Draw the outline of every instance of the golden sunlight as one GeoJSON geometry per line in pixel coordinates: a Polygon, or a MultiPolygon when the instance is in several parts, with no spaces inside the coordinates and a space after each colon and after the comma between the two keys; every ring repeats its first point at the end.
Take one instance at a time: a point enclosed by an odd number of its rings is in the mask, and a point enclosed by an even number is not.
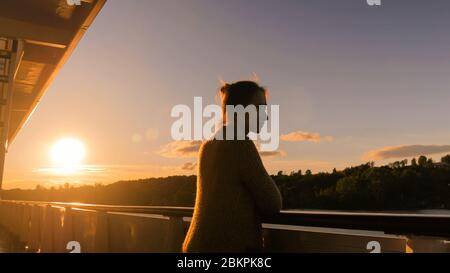
{"type": "Polygon", "coordinates": [[[76,172],[76,170],[80,168],[83,161],[86,155],[86,151],[84,145],[80,140],[72,138],[68,138],[60,140],[53,145],[50,152],[50,156],[53,163],[56,168],[55,170],[59,173],[71,173],[76,172]]]}

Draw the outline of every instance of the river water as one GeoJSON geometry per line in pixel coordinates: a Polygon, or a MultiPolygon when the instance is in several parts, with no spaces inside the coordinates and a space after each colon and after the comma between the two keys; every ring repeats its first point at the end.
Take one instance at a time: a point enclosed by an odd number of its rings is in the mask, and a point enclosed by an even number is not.
{"type": "Polygon", "coordinates": [[[387,214],[405,214],[418,215],[416,214],[425,215],[436,215],[449,216],[450,214],[450,210],[441,209],[421,210],[406,210],[384,211],[357,211],[335,210],[318,210],[296,209],[291,209],[293,210],[288,210],[286,211],[293,212],[297,212],[318,213],[330,213],[334,214],[349,213],[362,213],[367,214],[365,213],[387,214]]]}

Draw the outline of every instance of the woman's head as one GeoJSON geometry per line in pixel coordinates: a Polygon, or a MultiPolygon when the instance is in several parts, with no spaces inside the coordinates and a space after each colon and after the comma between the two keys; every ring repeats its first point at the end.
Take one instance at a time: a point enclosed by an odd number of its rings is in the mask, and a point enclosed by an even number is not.
{"type": "MultiPolygon", "coordinates": [[[[232,106],[236,107],[242,105],[244,108],[250,105],[254,105],[259,112],[259,106],[263,105],[267,105],[266,96],[268,91],[263,87],[252,81],[241,81],[231,84],[226,84],[221,87],[220,91],[222,112],[224,121],[225,124],[227,121],[227,106],[232,106]]],[[[263,124],[258,124],[257,129],[259,131],[263,124]]],[[[248,117],[246,117],[246,128],[248,125],[248,117]]]]}

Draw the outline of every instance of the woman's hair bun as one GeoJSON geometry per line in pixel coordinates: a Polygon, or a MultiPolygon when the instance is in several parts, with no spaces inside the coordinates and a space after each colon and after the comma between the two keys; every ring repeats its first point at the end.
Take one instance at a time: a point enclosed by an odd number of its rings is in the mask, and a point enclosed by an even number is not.
{"type": "Polygon", "coordinates": [[[229,90],[231,86],[230,84],[226,83],[220,88],[220,93],[223,95],[227,93],[229,90]]]}

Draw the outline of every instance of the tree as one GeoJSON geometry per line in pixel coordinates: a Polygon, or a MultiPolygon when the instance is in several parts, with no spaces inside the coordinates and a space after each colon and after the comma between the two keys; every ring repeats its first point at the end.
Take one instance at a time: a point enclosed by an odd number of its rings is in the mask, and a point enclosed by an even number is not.
{"type": "Polygon", "coordinates": [[[399,161],[395,161],[397,162],[391,163],[389,165],[390,167],[395,169],[400,168],[401,165],[399,161]]]}
{"type": "Polygon", "coordinates": [[[413,158],[411,162],[411,166],[416,167],[417,166],[417,162],[416,158],[413,158]]]}
{"type": "Polygon", "coordinates": [[[305,173],[306,176],[311,176],[312,174],[311,170],[307,170],[305,173]]]}
{"type": "Polygon", "coordinates": [[[425,167],[427,164],[427,157],[425,156],[420,156],[418,160],[418,165],[422,167],[425,167]]]}
{"type": "Polygon", "coordinates": [[[408,165],[408,161],[409,160],[405,159],[401,161],[400,164],[402,168],[406,167],[408,165]]]}
{"type": "Polygon", "coordinates": [[[442,157],[441,162],[446,164],[450,165],[450,155],[445,155],[447,156],[442,157]]]}

